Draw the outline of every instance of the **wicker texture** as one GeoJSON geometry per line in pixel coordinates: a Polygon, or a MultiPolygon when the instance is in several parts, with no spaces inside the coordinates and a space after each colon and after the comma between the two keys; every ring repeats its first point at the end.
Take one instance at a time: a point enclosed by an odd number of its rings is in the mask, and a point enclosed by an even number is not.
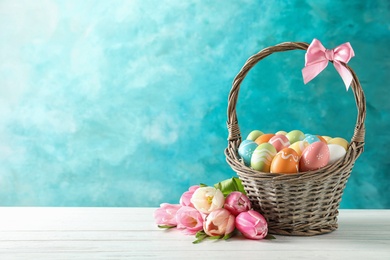
{"type": "Polygon", "coordinates": [[[353,75],[353,80],[351,86],[354,94],[358,112],[354,133],[345,156],[335,163],[314,171],[301,172],[296,174],[284,174],[268,173],[256,171],[244,165],[238,154],[238,148],[241,142],[241,136],[236,113],[236,104],[241,83],[251,68],[264,58],[273,53],[294,50],[307,50],[309,44],[301,42],[286,42],[278,45],[266,48],[249,58],[235,78],[229,95],[227,112],[228,116],[227,126],[229,134],[228,139],[228,146],[225,151],[226,158],[228,163],[241,179],[255,210],[263,214],[268,221],[270,233],[284,235],[296,235],[307,236],[327,233],[337,229],[337,216],[342,194],[353,167],[355,161],[363,151],[365,132],[364,124],[366,111],[364,94],[356,74],[348,65],[344,64],[353,75]]]}

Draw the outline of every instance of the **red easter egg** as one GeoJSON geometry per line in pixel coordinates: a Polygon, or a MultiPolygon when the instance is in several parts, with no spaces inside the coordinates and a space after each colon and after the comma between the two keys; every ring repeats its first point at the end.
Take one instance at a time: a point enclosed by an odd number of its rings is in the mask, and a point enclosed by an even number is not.
{"type": "Polygon", "coordinates": [[[330,155],[329,149],[327,145],[321,141],[318,141],[313,143],[306,147],[302,154],[299,164],[299,170],[302,172],[312,170],[316,170],[327,165],[329,161],[330,155]]]}

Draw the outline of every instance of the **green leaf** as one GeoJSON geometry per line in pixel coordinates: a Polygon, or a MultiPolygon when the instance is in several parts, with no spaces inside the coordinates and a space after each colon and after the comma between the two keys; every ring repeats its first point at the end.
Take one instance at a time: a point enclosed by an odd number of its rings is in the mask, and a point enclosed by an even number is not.
{"type": "Polygon", "coordinates": [[[236,234],[238,232],[235,230],[229,234],[216,236],[209,236],[202,230],[203,231],[198,231],[195,236],[196,238],[196,240],[191,243],[196,244],[197,244],[201,242],[205,239],[207,238],[213,240],[223,239],[226,240],[230,238],[236,234]]]}
{"type": "Polygon", "coordinates": [[[232,192],[235,191],[239,191],[243,193],[244,194],[246,194],[246,192],[244,188],[240,179],[236,177],[232,177],[231,179],[228,179],[220,182],[214,185],[214,187],[218,189],[222,192],[224,196],[226,196],[232,192]]]}
{"type": "Polygon", "coordinates": [[[221,235],[217,236],[210,236],[209,239],[215,240],[223,238],[223,236],[221,235]]]}
{"type": "Polygon", "coordinates": [[[225,235],[223,238],[225,240],[229,239],[230,238],[236,234],[236,230],[234,230],[234,231],[230,233],[225,235]]]}
{"type": "Polygon", "coordinates": [[[269,234],[267,234],[267,236],[263,239],[271,240],[276,239],[273,235],[269,234]]]}
{"type": "Polygon", "coordinates": [[[195,236],[197,238],[203,236],[207,236],[205,232],[202,230],[200,231],[198,231],[195,236]]]}
{"type": "Polygon", "coordinates": [[[199,186],[202,187],[207,187],[209,186],[203,183],[200,183],[199,186]]]}
{"type": "Polygon", "coordinates": [[[177,226],[163,225],[158,225],[159,228],[166,229],[170,229],[175,227],[177,226]]]}
{"type": "Polygon", "coordinates": [[[200,232],[197,232],[196,237],[197,239],[191,243],[196,244],[197,244],[201,242],[207,237],[209,236],[202,231],[198,231],[200,232]]]}
{"type": "Polygon", "coordinates": [[[227,234],[222,238],[225,240],[226,240],[232,237],[232,233],[228,234],[227,234]]]}

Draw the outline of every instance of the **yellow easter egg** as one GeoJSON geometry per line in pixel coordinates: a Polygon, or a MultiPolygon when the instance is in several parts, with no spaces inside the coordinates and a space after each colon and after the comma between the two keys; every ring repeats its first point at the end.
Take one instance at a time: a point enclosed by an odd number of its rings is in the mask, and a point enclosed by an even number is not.
{"type": "Polygon", "coordinates": [[[301,156],[304,150],[308,145],[309,147],[309,143],[306,141],[298,141],[294,143],[289,146],[289,148],[291,148],[296,151],[299,157],[301,156]]]}
{"type": "Polygon", "coordinates": [[[348,141],[342,138],[338,137],[334,138],[332,138],[329,142],[328,140],[328,144],[336,144],[340,145],[346,150],[348,149],[348,145],[349,145],[348,141]]]}
{"type": "Polygon", "coordinates": [[[277,132],[276,131],[275,135],[286,135],[287,133],[288,132],[282,130],[277,132]]]}
{"type": "Polygon", "coordinates": [[[334,139],[332,137],[328,136],[322,136],[322,137],[327,143],[332,139],[334,139]]]}
{"type": "Polygon", "coordinates": [[[325,143],[326,145],[327,143],[327,142],[322,136],[318,135],[317,136],[321,142],[325,143]]]}

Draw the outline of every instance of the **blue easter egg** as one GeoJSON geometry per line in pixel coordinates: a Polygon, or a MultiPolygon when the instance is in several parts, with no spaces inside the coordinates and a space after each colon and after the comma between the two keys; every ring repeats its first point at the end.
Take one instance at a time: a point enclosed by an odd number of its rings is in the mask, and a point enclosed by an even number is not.
{"type": "Polygon", "coordinates": [[[309,143],[310,144],[311,144],[315,142],[322,141],[315,135],[310,135],[310,134],[306,136],[304,140],[305,141],[309,143]]]}
{"type": "Polygon", "coordinates": [[[249,166],[250,164],[252,155],[255,149],[257,148],[258,144],[253,141],[249,140],[244,140],[240,145],[238,151],[238,153],[244,161],[245,165],[249,166]]]}

